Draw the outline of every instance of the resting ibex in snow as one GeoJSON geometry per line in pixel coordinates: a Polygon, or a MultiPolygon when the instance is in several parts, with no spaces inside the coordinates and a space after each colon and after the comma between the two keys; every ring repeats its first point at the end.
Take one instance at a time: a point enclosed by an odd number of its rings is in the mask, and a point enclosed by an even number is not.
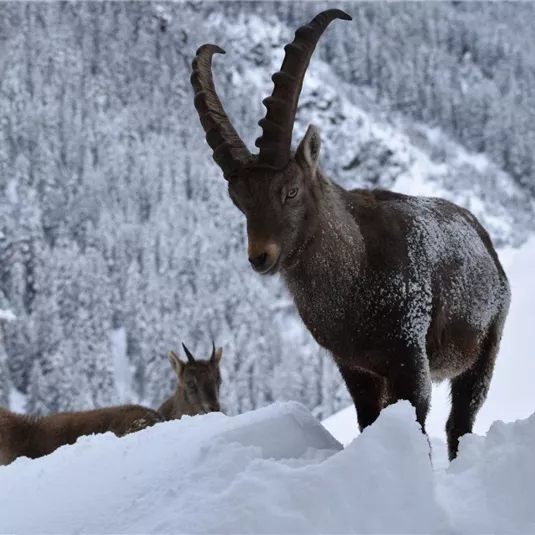
{"type": "Polygon", "coordinates": [[[228,194],[247,220],[249,262],[261,274],[281,273],[303,321],[318,343],[332,353],[354,402],[361,430],[373,423],[385,405],[403,399],[411,401],[423,431],[430,403],[432,381],[450,379],[452,408],[446,426],[450,459],[456,457],[459,437],[471,431],[477,413],[486,398],[510,300],[509,284],[487,232],[470,212],[446,200],[402,195],[391,191],[358,189],[347,191],[328,178],[319,167],[320,132],[311,125],[294,153],[291,149],[292,130],[301,87],[312,54],[322,33],[333,19],[352,20],[345,12],[334,9],[322,12],[296,32],[294,41],[286,47],[281,70],[273,76],[274,91],[264,102],[267,114],[259,123],[263,132],[256,142],[259,153],[252,156],[233,127],[215,91],[211,69],[213,53],[225,53],[220,47],[206,43],[198,49],[191,78],[195,94],[194,102],[214,158],[228,181],[228,194]]]}
{"type": "Polygon", "coordinates": [[[188,360],[187,363],[181,360],[173,351],[169,352],[168,358],[177,376],[178,381],[175,393],[159,407],[158,411],[166,420],[179,419],[184,415],[192,416],[220,411],[219,396],[220,386],[222,381],[219,366],[223,350],[220,346],[216,351],[214,343],[210,360],[197,360],[183,343],[182,344],[188,360]]]}
{"type": "Polygon", "coordinates": [[[80,436],[110,432],[120,437],[140,430],[165,420],[156,411],[139,405],[124,405],[79,412],[58,413],[42,417],[35,417],[17,414],[0,408],[0,466],[9,464],[19,457],[27,457],[33,459],[47,455],[64,445],[75,443],[80,436]]]}

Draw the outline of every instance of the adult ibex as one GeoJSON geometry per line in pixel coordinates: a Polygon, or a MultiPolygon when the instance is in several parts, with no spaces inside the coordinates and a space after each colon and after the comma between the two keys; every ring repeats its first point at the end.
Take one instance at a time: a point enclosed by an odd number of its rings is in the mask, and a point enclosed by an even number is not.
{"type": "Polygon", "coordinates": [[[320,36],[333,19],[352,20],[345,12],[333,9],[318,14],[310,23],[296,30],[294,42],[286,46],[281,70],[273,76],[274,88],[272,95],[263,101],[268,111],[259,124],[264,132],[256,141],[260,153],[252,155],[235,131],[216,93],[211,70],[213,53],[225,53],[220,47],[206,43],[198,49],[191,78],[195,94],[194,102],[214,158],[224,173],[232,201],[244,213],[247,223],[249,260],[254,270],[262,274],[281,273],[303,320],[318,343],[332,353],[355,404],[360,430],[373,423],[385,405],[404,398],[413,404],[423,432],[430,403],[432,382],[450,378],[452,407],[446,426],[450,461],[456,456],[460,436],[471,431],[477,413],[486,398],[510,301],[510,286],[487,232],[470,212],[446,200],[402,195],[391,191],[358,189],[347,191],[326,177],[319,167],[320,135],[317,128],[311,125],[294,153],[291,149],[292,129],[305,72],[320,36]]]}
{"type": "Polygon", "coordinates": [[[219,395],[220,387],[222,381],[219,366],[223,350],[220,346],[217,351],[213,342],[212,354],[209,360],[197,360],[183,343],[188,362],[182,361],[173,351],[169,352],[168,358],[177,376],[178,381],[175,393],[160,406],[158,411],[166,420],[179,419],[184,415],[192,416],[220,411],[219,395]]]}
{"type": "Polygon", "coordinates": [[[105,433],[109,431],[120,437],[140,430],[165,420],[156,411],[139,405],[124,405],[87,411],[58,413],[42,417],[35,417],[17,414],[0,408],[0,466],[9,464],[19,457],[38,458],[49,454],[64,445],[75,443],[80,436],[105,433]]]}

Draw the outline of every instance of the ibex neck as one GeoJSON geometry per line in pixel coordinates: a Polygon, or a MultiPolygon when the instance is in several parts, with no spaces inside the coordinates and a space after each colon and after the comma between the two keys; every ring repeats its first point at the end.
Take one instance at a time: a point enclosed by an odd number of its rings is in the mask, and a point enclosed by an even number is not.
{"type": "Polygon", "coordinates": [[[316,331],[322,326],[327,331],[332,333],[338,331],[336,325],[340,322],[347,307],[347,301],[355,290],[355,283],[359,278],[365,249],[362,236],[358,224],[351,212],[351,203],[345,190],[322,175],[318,191],[317,207],[318,213],[317,226],[295,266],[283,273],[283,277],[299,311],[305,323],[314,336],[316,331]]]}
{"type": "Polygon", "coordinates": [[[317,214],[316,225],[306,242],[295,266],[285,271],[282,275],[289,284],[295,279],[301,279],[305,277],[312,280],[317,276],[331,275],[334,268],[337,274],[341,272],[348,272],[353,280],[358,269],[364,248],[362,236],[357,222],[352,214],[347,192],[320,172],[318,179],[316,206],[317,214]]]}

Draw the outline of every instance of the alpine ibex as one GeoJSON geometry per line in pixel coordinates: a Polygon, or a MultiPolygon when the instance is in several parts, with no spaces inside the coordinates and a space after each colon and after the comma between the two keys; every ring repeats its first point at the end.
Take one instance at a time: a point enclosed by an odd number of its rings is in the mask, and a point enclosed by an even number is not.
{"type": "Polygon", "coordinates": [[[144,429],[164,420],[156,411],[139,405],[124,405],[87,411],[58,413],[42,417],[35,417],[17,414],[0,408],[0,466],[9,464],[19,457],[27,457],[33,459],[47,455],[64,445],[75,443],[80,436],[95,434],[100,434],[110,431],[119,437],[144,429]]]}
{"type": "Polygon", "coordinates": [[[160,406],[158,411],[166,420],[179,419],[184,415],[192,416],[220,411],[219,395],[220,387],[222,381],[219,366],[223,350],[221,346],[216,350],[214,342],[212,344],[212,353],[209,360],[197,360],[183,343],[182,345],[188,359],[187,363],[181,360],[173,351],[169,352],[168,358],[177,376],[178,381],[175,393],[160,406]]]}
{"type": "Polygon", "coordinates": [[[456,456],[460,436],[471,431],[477,413],[486,398],[510,301],[510,286],[487,232],[469,211],[443,199],[409,196],[385,190],[343,189],[324,174],[319,166],[320,132],[311,124],[295,152],[291,150],[293,124],[305,72],[320,36],[333,19],[353,20],[345,12],[333,8],[317,15],[310,23],[296,30],[294,41],[286,46],[281,70],[272,77],[274,88],[271,96],[263,101],[267,111],[260,123],[262,135],[255,141],[260,153],[251,154],[231,124],[213,85],[212,55],[225,52],[216,45],[206,44],[197,49],[191,80],[195,94],[194,103],[214,159],[227,179],[229,196],[247,220],[249,260],[254,270],[263,275],[280,272],[304,323],[319,344],[331,352],[355,404],[360,430],[373,423],[385,405],[404,398],[412,403],[423,432],[430,403],[432,381],[450,379],[452,407],[446,426],[450,461],[456,456]]]}

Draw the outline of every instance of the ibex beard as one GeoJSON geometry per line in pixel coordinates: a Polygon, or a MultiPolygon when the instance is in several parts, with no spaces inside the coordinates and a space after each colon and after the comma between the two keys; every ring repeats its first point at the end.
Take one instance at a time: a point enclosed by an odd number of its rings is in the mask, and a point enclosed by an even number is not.
{"type": "Polygon", "coordinates": [[[286,46],[282,69],[273,76],[274,91],[264,102],[268,113],[259,123],[264,133],[256,142],[260,153],[251,154],[233,127],[215,90],[211,69],[213,53],[224,53],[217,45],[201,45],[194,60],[191,79],[195,94],[194,102],[214,158],[228,181],[229,196],[246,217],[249,260],[254,270],[263,275],[281,274],[293,298],[302,320],[318,343],[332,353],[354,402],[361,431],[374,422],[385,405],[404,399],[412,403],[423,432],[430,403],[432,381],[450,380],[452,408],[446,425],[450,460],[457,455],[459,437],[472,431],[475,418],[487,395],[510,301],[510,285],[487,232],[469,211],[443,199],[408,196],[384,190],[344,189],[324,175],[318,164],[321,144],[319,129],[311,125],[294,153],[291,149],[292,130],[299,96],[308,64],[320,36],[334,19],[352,20],[348,14],[334,8],[320,13],[307,25],[297,29],[294,41],[286,46]]]}

